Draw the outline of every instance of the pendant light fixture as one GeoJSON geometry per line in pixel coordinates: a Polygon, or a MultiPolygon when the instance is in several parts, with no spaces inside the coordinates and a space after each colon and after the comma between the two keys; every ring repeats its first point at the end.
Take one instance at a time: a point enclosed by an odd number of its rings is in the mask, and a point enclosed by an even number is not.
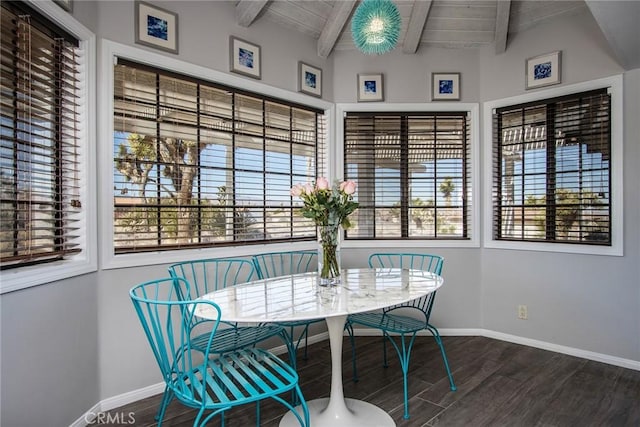
{"type": "Polygon", "coordinates": [[[390,0],[363,0],[356,9],[352,19],[351,25],[352,37],[357,48],[365,54],[382,54],[394,49],[397,43],[401,25],[401,21],[400,14],[395,4],[390,0]]]}

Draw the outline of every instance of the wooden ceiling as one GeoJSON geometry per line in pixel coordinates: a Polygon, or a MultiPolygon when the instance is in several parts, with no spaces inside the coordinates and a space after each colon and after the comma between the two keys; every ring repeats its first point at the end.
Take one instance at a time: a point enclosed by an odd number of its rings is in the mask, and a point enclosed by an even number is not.
{"type": "MultiPolygon", "coordinates": [[[[420,45],[425,45],[452,48],[467,48],[496,43],[500,44],[502,51],[506,46],[507,34],[520,31],[552,17],[582,11],[586,8],[584,1],[531,1],[475,0],[395,0],[402,19],[399,47],[406,53],[415,53],[420,45]]],[[[318,40],[318,56],[327,57],[333,49],[340,50],[355,49],[351,36],[350,16],[359,2],[339,0],[275,0],[269,1],[241,0],[236,5],[237,20],[240,25],[248,26],[257,19],[266,20],[302,33],[318,40]]]]}
{"type": "MultiPolygon", "coordinates": [[[[495,44],[496,54],[507,50],[509,36],[556,17],[582,13],[587,9],[591,11],[613,49],[623,47],[617,52],[620,62],[628,69],[640,61],[640,53],[635,52],[639,42],[626,39],[638,33],[638,20],[640,16],[640,1],[555,0],[394,0],[402,19],[402,26],[398,46],[404,53],[413,54],[422,46],[454,48],[469,48],[495,44]],[[621,19],[629,21],[625,33],[619,30],[621,19]]],[[[299,32],[317,39],[317,55],[326,59],[333,50],[355,50],[351,35],[350,17],[360,1],[352,0],[241,0],[236,3],[236,20],[239,25],[247,27],[257,20],[264,20],[299,32]]]]}

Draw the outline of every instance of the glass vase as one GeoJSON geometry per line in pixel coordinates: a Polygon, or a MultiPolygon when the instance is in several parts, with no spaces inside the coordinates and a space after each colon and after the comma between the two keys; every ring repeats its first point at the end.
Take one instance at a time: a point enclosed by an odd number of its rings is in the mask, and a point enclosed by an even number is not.
{"type": "Polygon", "coordinates": [[[340,279],[341,270],[339,225],[329,225],[325,226],[318,226],[318,235],[319,239],[318,254],[318,282],[320,286],[334,286],[340,283],[340,279]]]}

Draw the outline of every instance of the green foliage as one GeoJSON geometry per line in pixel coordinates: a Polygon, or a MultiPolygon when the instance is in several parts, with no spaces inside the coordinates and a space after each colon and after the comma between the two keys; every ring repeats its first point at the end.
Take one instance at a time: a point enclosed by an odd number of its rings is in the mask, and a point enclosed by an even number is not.
{"type": "Polygon", "coordinates": [[[439,190],[443,195],[449,206],[451,203],[451,196],[455,190],[455,185],[452,180],[451,178],[446,178],[441,184],[440,183],[439,190]]]}
{"type": "MultiPolygon", "coordinates": [[[[555,207],[558,230],[563,233],[568,233],[573,227],[576,221],[578,220],[583,209],[590,206],[595,206],[603,204],[595,192],[584,190],[578,192],[570,189],[561,188],[556,190],[555,207]]],[[[525,205],[530,209],[535,209],[537,206],[539,211],[532,219],[540,231],[544,233],[546,228],[546,196],[543,195],[539,197],[528,195],[525,199],[525,205]]]]}
{"type": "MultiPolygon", "coordinates": [[[[192,214],[188,206],[192,204],[194,180],[197,174],[198,150],[198,144],[194,141],[172,138],[163,138],[157,139],[151,136],[132,133],[127,136],[127,144],[119,145],[119,157],[116,161],[116,169],[123,175],[126,180],[139,186],[143,199],[146,203],[146,187],[149,182],[156,182],[169,194],[172,201],[177,207],[176,218],[163,216],[161,227],[163,231],[175,229],[176,239],[181,242],[189,242],[193,237],[194,231],[197,226],[191,218],[192,214]],[[170,187],[150,177],[150,172],[159,162],[162,166],[162,175],[170,180],[170,187]]],[[[142,215],[147,222],[153,221],[148,212],[142,215]]],[[[137,213],[131,220],[135,223],[139,221],[137,213]]]]}
{"type": "MultiPolygon", "coordinates": [[[[414,221],[418,229],[423,229],[424,224],[434,224],[434,209],[435,204],[432,199],[423,200],[418,197],[411,199],[410,219],[414,221]]],[[[398,220],[400,219],[400,202],[394,204],[390,211],[390,216],[398,220]]]]}
{"type": "MultiPolygon", "coordinates": [[[[158,216],[160,216],[160,226],[165,237],[174,239],[178,238],[178,225],[181,218],[174,199],[164,197],[160,202],[160,207],[154,206],[140,206],[133,209],[127,208],[117,208],[116,213],[116,224],[124,230],[130,233],[143,233],[156,232],[158,228],[158,216]]],[[[226,217],[225,212],[227,208],[215,205],[210,200],[201,200],[200,209],[184,209],[188,214],[187,218],[192,230],[197,230],[199,226],[203,232],[218,237],[224,236],[226,229],[226,217]]],[[[192,201],[192,206],[197,206],[197,201],[192,201]]]]}
{"type": "MultiPolygon", "coordinates": [[[[300,197],[305,205],[301,210],[303,217],[313,220],[317,226],[340,225],[345,229],[351,228],[351,223],[348,216],[358,208],[358,203],[353,201],[353,192],[347,193],[343,187],[347,182],[333,184],[335,185],[329,189],[322,186],[308,184],[305,186],[299,185],[292,187],[292,195],[300,197]]],[[[355,191],[355,183],[353,183],[353,191],[355,191]]]]}

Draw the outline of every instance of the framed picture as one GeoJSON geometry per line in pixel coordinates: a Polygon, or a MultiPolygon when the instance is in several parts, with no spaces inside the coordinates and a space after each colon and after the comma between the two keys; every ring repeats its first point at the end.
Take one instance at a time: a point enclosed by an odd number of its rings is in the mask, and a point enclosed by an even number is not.
{"type": "Polygon", "coordinates": [[[358,82],[358,89],[357,98],[358,102],[375,101],[384,101],[383,90],[383,74],[358,74],[357,78],[358,82]]]}
{"type": "Polygon", "coordinates": [[[447,100],[460,100],[460,80],[461,78],[460,73],[432,73],[432,101],[447,100]]]}
{"type": "Polygon", "coordinates": [[[176,54],[178,53],[178,18],[176,14],[153,5],[140,1],[135,1],[135,42],[144,45],[152,47],[176,54]]]}
{"type": "Polygon", "coordinates": [[[321,97],[322,95],[322,70],[300,61],[298,63],[298,79],[299,83],[298,87],[298,91],[304,93],[314,96],[321,97]]]}
{"type": "Polygon", "coordinates": [[[54,2],[62,8],[70,13],[72,12],[73,6],[73,0],[54,0],[54,2]]]}
{"type": "Polygon", "coordinates": [[[561,83],[561,51],[557,51],[530,58],[526,60],[526,90],[530,89],[557,84],[561,83]]]}
{"type": "Polygon", "coordinates": [[[261,80],[261,50],[260,46],[232,36],[230,36],[230,71],[236,73],[261,80]]]}

